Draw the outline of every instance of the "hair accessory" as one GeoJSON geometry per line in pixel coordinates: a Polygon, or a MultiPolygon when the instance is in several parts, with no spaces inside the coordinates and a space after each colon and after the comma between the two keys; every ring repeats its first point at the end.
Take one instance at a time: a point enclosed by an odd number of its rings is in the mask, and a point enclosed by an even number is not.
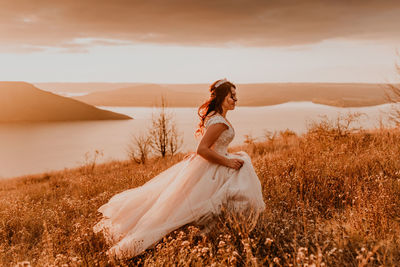
{"type": "Polygon", "coordinates": [[[229,81],[225,78],[219,81],[215,84],[215,88],[216,88],[226,82],[227,82],[229,81]]]}

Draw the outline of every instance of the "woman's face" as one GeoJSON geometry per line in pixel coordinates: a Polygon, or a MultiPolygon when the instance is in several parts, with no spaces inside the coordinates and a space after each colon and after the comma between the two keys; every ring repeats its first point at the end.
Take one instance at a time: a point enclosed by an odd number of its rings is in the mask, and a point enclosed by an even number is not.
{"type": "Polygon", "coordinates": [[[223,109],[228,110],[233,110],[235,108],[236,100],[237,102],[236,93],[236,89],[233,87],[231,87],[231,91],[225,98],[222,104],[223,109]]]}

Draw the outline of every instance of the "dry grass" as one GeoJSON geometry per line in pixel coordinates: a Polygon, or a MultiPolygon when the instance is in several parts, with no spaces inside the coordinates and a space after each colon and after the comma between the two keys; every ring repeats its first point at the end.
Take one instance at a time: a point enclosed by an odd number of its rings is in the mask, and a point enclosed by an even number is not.
{"type": "Polygon", "coordinates": [[[154,247],[138,257],[124,261],[107,258],[105,254],[108,247],[100,234],[94,234],[90,229],[100,217],[95,211],[114,194],[146,182],[160,172],[182,159],[182,154],[163,160],[153,159],[144,166],[129,162],[115,162],[99,165],[88,164],[79,168],[0,182],[0,264],[7,266],[27,261],[34,266],[56,265],[81,266],[145,265],[212,266],[255,266],[259,265],[282,266],[372,266],[391,266],[400,265],[400,129],[379,129],[372,131],[353,131],[343,123],[322,123],[313,125],[303,137],[287,132],[263,142],[250,142],[246,145],[232,150],[246,150],[250,155],[263,187],[263,193],[267,208],[258,221],[254,230],[250,231],[240,216],[225,212],[215,220],[214,231],[205,235],[195,225],[184,226],[168,235],[154,247]]]}

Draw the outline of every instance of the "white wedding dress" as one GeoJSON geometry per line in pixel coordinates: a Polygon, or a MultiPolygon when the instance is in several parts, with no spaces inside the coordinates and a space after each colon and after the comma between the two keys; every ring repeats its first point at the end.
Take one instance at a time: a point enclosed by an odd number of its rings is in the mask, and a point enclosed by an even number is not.
{"type": "Polygon", "coordinates": [[[222,205],[229,203],[236,211],[252,209],[257,215],[265,209],[265,204],[263,200],[261,185],[252,165],[250,157],[245,152],[241,152],[233,154],[227,153],[228,144],[234,139],[234,128],[218,113],[208,118],[205,124],[206,130],[211,124],[221,123],[226,124],[229,128],[223,132],[216,141],[212,148],[216,152],[229,158],[241,158],[244,162],[243,166],[238,170],[212,163],[195,154],[185,159],[159,174],[142,186],[124,191],[114,196],[105,204],[97,210],[103,214],[102,220],[93,227],[95,232],[103,231],[106,238],[113,244],[108,253],[120,257],[131,257],[139,254],[156,243],[169,233],[185,224],[199,222],[213,214],[219,214],[222,205]]]}

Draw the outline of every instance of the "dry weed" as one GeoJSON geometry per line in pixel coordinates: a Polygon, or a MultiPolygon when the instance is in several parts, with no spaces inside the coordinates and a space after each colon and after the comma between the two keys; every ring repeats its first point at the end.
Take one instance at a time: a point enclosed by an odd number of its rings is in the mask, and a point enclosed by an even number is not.
{"type": "Polygon", "coordinates": [[[183,154],[165,159],[149,158],[149,164],[140,165],[127,161],[93,164],[75,169],[24,177],[0,182],[0,265],[35,266],[115,266],[145,265],[208,266],[391,266],[400,265],[400,145],[400,130],[382,128],[371,131],[350,129],[348,125],[322,122],[312,126],[305,135],[297,136],[289,132],[274,135],[263,142],[253,141],[232,150],[244,149],[249,153],[262,184],[264,197],[267,208],[251,228],[244,219],[224,211],[214,221],[213,230],[207,233],[201,226],[187,225],[171,233],[146,252],[132,259],[123,260],[109,259],[106,254],[107,246],[102,236],[91,231],[92,227],[100,218],[96,210],[113,195],[124,190],[141,185],[159,173],[182,159],[183,154]]]}

